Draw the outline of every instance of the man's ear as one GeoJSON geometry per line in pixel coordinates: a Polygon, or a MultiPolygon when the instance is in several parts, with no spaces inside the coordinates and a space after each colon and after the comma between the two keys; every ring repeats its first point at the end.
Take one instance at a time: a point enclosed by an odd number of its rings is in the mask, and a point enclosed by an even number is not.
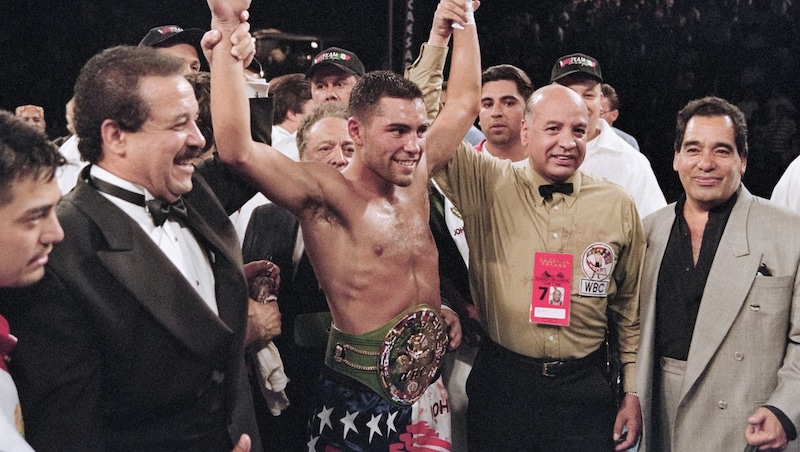
{"type": "Polygon", "coordinates": [[[303,119],[303,113],[301,112],[296,112],[290,109],[287,111],[286,118],[289,120],[295,122],[299,124],[302,119],[303,119]]]}
{"type": "Polygon", "coordinates": [[[353,117],[348,118],[348,131],[355,144],[360,147],[363,147],[364,142],[363,135],[363,125],[360,121],[353,117]]]}
{"type": "Polygon", "coordinates": [[[520,132],[520,136],[521,144],[525,147],[527,147],[528,143],[528,125],[525,119],[522,119],[521,124],[520,132]]]}
{"type": "Polygon", "coordinates": [[[121,129],[117,121],[110,119],[105,119],[101,125],[101,131],[102,145],[104,152],[109,152],[123,157],[125,153],[125,147],[127,136],[127,132],[121,129]]]}

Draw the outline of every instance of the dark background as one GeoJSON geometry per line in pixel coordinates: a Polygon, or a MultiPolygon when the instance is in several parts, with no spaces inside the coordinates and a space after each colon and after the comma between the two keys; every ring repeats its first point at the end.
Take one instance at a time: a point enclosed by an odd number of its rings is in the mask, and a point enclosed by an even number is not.
{"type": "MultiPolygon", "coordinates": [[[[621,117],[615,125],[637,137],[644,153],[649,157],[667,198],[673,201],[681,189],[671,167],[675,114],[689,99],[715,94],[737,104],[747,98],[758,108],[749,120],[751,154],[744,183],[755,193],[768,196],[777,178],[798,151],[796,132],[790,148],[777,153],[773,138],[776,127],[768,114],[776,98],[789,102],[789,119],[797,125],[798,85],[800,24],[797,0],[621,0],[617,1],[519,0],[485,0],[477,14],[484,67],[504,63],[516,64],[530,74],[537,87],[548,82],[550,69],[559,56],[578,51],[599,58],[606,81],[615,86],[622,100],[621,117]]],[[[97,51],[116,44],[136,44],[152,26],[171,24],[207,29],[211,19],[205,2],[200,0],[4,0],[0,20],[0,109],[13,110],[18,105],[31,103],[44,106],[50,138],[66,135],[63,107],[72,95],[72,86],[82,65],[97,51]]],[[[358,53],[368,70],[390,68],[400,72],[407,57],[416,57],[419,45],[426,40],[436,0],[414,0],[410,15],[405,0],[255,0],[250,8],[252,31],[273,27],[285,32],[322,37],[322,46],[338,45],[358,53]],[[412,35],[405,36],[409,17],[413,17],[412,35]]],[[[265,63],[268,76],[284,70],[265,63]]]]}

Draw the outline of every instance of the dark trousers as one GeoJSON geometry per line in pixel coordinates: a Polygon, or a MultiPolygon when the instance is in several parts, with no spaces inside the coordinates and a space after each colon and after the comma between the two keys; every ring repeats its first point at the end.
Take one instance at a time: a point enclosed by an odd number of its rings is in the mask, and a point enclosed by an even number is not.
{"type": "Polygon", "coordinates": [[[543,452],[547,451],[606,452],[614,450],[612,437],[616,411],[613,394],[599,365],[590,365],[564,376],[554,377],[543,376],[527,359],[486,340],[477,355],[466,387],[469,403],[467,413],[469,451],[520,451],[543,452]]]}

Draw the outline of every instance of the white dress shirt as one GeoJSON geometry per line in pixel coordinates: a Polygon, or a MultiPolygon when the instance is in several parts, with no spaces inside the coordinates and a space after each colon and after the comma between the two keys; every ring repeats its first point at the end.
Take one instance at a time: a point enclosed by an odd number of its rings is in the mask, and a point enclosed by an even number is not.
{"type": "Polygon", "coordinates": [[[647,157],[634,149],[614,132],[605,120],[601,118],[597,123],[601,131],[596,138],[586,143],[586,155],[580,169],[586,173],[601,177],[626,189],[632,195],[641,219],[666,205],[666,201],[647,157]]]}
{"type": "MultiPolygon", "coordinates": [[[[209,258],[189,228],[183,227],[177,222],[167,221],[161,226],[156,227],[145,207],[126,201],[106,193],[99,192],[134,220],[181,273],[214,313],[218,315],[218,310],[215,292],[215,279],[209,258]]],[[[155,198],[145,188],[122,179],[95,165],[90,170],[91,176],[129,191],[145,195],[145,201],[155,198]]]]}

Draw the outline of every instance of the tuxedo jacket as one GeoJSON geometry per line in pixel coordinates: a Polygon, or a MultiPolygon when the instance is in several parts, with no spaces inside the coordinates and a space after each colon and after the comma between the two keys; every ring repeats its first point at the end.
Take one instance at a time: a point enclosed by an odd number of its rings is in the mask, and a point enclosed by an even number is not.
{"type": "Polygon", "coordinates": [[[88,167],[74,190],[61,201],[57,213],[66,235],[64,241],[54,247],[43,280],[29,288],[0,292],[0,308],[19,339],[10,368],[18,386],[26,427],[26,437],[36,451],[162,450],[229,451],[242,433],[250,433],[255,450],[261,450],[244,363],[244,339],[247,316],[247,287],[235,232],[227,216],[254,193],[216,159],[198,165],[191,192],[183,196],[189,214],[187,224],[209,257],[214,275],[219,315],[215,314],[136,222],[87,183],[88,167]]]}
{"type": "Polygon", "coordinates": [[[273,340],[280,352],[289,382],[285,391],[292,404],[278,416],[273,416],[263,403],[258,391],[254,395],[258,424],[262,435],[265,451],[282,452],[308,450],[307,426],[310,412],[317,406],[315,397],[319,375],[324,363],[325,343],[316,348],[299,346],[294,340],[295,320],[298,315],[328,311],[327,301],[307,256],[304,251],[295,271],[292,261],[295,246],[299,231],[299,223],[294,215],[282,207],[269,203],[254,209],[245,234],[242,251],[245,262],[268,259],[281,268],[281,279],[278,301],[282,317],[282,334],[273,340]]]}
{"type": "Polygon", "coordinates": [[[284,324],[290,330],[284,330],[282,336],[287,336],[287,332],[291,333],[292,323],[286,321],[302,314],[329,311],[326,299],[304,250],[295,270],[292,261],[295,245],[299,232],[299,223],[295,216],[285,209],[273,203],[269,203],[258,207],[254,210],[247,228],[242,248],[244,263],[267,258],[281,268],[281,282],[278,298],[284,324]]]}
{"type": "MultiPolygon", "coordinates": [[[[787,415],[797,429],[800,425],[800,278],[797,271],[800,264],[800,217],[761,198],[754,197],[743,186],[732,210],[711,267],[701,302],[689,350],[686,373],[682,384],[676,422],[672,434],[673,450],[734,451],[743,450],[746,444],[744,435],[748,417],[760,406],[773,405],[787,415]],[[773,276],[756,275],[762,262],[773,276]]],[[[637,363],[637,383],[644,420],[644,431],[640,451],[646,452],[662,450],[652,437],[653,425],[653,374],[660,371],[658,357],[654,356],[655,298],[659,270],[675,217],[675,203],[647,216],[643,222],[647,238],[647,249],[641,284],[641,307],[642,337],[637,363]]],[[[795,440],[787,450],[800,451],[795,440]]]]}

